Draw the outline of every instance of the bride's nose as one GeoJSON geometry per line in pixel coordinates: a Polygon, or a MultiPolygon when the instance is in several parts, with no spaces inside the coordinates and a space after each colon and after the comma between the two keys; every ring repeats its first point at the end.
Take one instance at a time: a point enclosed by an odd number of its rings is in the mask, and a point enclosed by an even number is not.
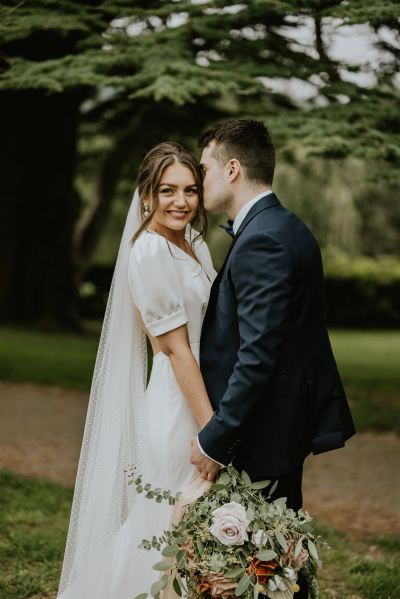
{"type": "Polygon", "coordinates": [[[182,208],[186,206],[186,202],[185,193],[183,190],[178,190],[174,199],[175,200],[174,202],[178,208],[182,208]]]}

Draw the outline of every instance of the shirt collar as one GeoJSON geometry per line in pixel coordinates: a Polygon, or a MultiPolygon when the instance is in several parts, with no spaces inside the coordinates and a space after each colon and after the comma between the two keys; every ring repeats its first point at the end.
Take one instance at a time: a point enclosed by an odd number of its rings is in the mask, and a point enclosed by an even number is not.
{"type": "Polygon", "coordinates": [[[237,231],[247,215],[252,206],[263,197],[272,193],[272,190],[266,190],[261,193],[247,202],[239,211],[235,218],[232,226],[234,234],[236,235],[237,231]]]}

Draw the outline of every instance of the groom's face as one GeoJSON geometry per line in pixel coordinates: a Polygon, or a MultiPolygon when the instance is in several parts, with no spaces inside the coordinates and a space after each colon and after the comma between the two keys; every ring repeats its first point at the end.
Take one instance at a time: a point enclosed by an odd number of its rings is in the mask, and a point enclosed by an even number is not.
{"type": "Polygon", "coordinates": [[[207,211],[211,213],[217,213],[226,212],[232,200],[231,193],[226,177],[225,168],[213,154],[215,142],[212,142],[204,148],[201,159],[201,165],[204,177],[203,182],[204,189],[203,193],[204,197],[204,206],[207,211]]]}

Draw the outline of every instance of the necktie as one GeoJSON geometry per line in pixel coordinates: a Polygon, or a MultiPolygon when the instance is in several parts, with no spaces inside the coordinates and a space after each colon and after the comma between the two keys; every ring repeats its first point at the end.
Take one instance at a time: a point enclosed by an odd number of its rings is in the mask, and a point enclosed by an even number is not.
{"type": "Polygon", "coordinates": [[[233,238],[235,235],[233,228],[233,220],[229,219],[226,225],[222,224],[219,225],[219,227],[223,229],[233,238]]]}

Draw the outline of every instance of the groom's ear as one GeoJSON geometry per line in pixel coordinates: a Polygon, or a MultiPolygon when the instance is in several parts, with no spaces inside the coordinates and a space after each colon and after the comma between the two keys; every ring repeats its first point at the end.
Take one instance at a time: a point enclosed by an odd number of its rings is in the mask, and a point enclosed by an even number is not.
{"type": "Polygon", "coordinates": [[[232,182],[236,180],[242,170],[242,168],[239,161],[238,160],[233,158],[234,159],[230,159],[226,166],[228,178],[229,178],[229,182],[232,182]]]}

